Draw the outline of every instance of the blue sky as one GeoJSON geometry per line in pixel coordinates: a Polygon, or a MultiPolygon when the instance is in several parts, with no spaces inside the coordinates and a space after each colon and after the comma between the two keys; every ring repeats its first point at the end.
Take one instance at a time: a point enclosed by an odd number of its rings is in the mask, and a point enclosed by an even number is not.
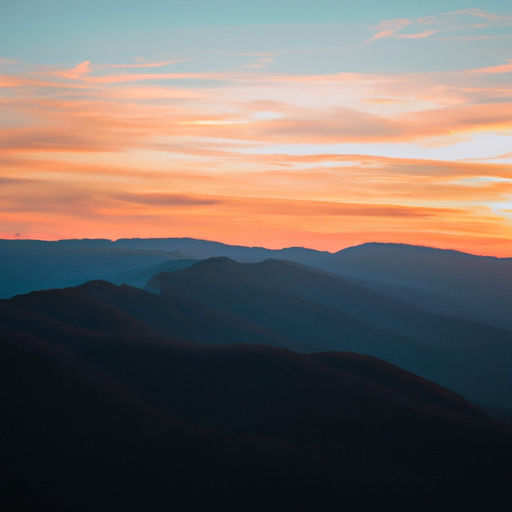
{"type": "MultiPolygon", "coordinates": [[[[297,51],[316,48],[331,52],[331,56],[320,59],[323,67],[346,67],[350,70],[369,68],[376,70],[418,67],[415,57],[419,51],[424,55],[423,67],[444,69],[460,60],[462,66],[472,53],[477,60],[482,48],[477,45],[454,45],[441,54],[435,46],[418,45],[411,50],[390,42],[380,51],[358,48],[372,33],[371,28],[383,20],[420,18],[473,8],[497,14],[510,12],[509,1],[492,0],[476,5],[461,1],[437,1],[423,2],[362,0],[356,1],[262,1],[253,3],[244,1],[165,0],[113,2],[65,0],[18,0],[14,2],[2,2],[0,6],[0,46],[3,57],[15,60],[51,64],[81,60],[103,60],[107,58],[129,58],[142,53],[145,58],[157,58],[171,54],[195,57],[206,49],[219,52],[240,51],[297,51]],[[338,51],[347,62],[333,63],[332,53],[338,51]],[[398,60],[393,56],[397,51],[404,56],[398,60]]],[[[497,62],[504,51],[486,42],[485,51],[493,53],[497,62]]],[[[501,26],[481,31],[496,34],[509,32],[501,26]]],[[[306,56],[302,65],[310,68],[316,59],[306,56]]],[[[459,28],[458,33],[462,36],[466,31],[459,28]]]]}

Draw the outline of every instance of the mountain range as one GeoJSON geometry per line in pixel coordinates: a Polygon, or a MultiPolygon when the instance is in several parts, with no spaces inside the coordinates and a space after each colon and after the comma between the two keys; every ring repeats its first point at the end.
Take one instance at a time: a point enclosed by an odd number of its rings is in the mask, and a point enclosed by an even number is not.
{"type": "Polygon", "coordinates": [[[368,244],[332,254],[300,248],[273,251],[185,239],[139,240],[88,240],[53,242],[1,241],[0,302],[0,508],[7,511],[54,510],[341,510],[508,510],[512,497],[512,423],[501,420],[512,416],[512,333],[510,322],[510,260],[472,256],[458,252],[392,244],[368,244]]]}
{"type": "Polygon", "coordinates": [[[165,270],[172,270],[193,264],[196,260],[224,256],[239,262],[257,262],[272,258],[297,262],[342,276],[384,294],[428,311],[444,315],[479,321],[512,331],[512,259],[476,256],[460,252],[400,244],[369,243],[332,253],[302,248],[291,248],[276,250],[254,247],[233,246],[214,242],[184,238],[167,239],[67,240],[52,242],[21,240],[0,240],[0,299],[40,289],[59,288],[78,285],[94,279],[100,279],[119,284],[127,284],[142,287],[152,275],[165,270]]]}
{"type": "MultiPolygon", "coordinates": [[[[156,321],[164,308],[174,324],[181,317],[186,325],[193,303],[184,301],[182,310],[165,297],[130,287],[94,281],[81,287],[36,292],[0,302],[0,374],[2,510],[194,510],[452,510],[455,505],[470,509],[506,510],[512,498],[512,428],[493,420],[456,393],[373,357],[335,351],[304,354],[262,344],[200,344],[180,339],[177,332],[165,334],[156,321]]],[[[232,329],[263,335],[242,322],[232,329]]],[[[227,263],[213,259],[201,266],[227,263]]]]}

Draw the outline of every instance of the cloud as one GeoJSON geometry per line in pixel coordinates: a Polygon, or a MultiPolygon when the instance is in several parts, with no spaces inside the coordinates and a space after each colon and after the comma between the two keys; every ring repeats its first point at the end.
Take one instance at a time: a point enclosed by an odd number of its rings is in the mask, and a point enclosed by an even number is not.
{"type": "MultiPolygon", "coordinates": [[[[443,137],[446,145],[460,135],[489,131],[504,132],[511,129],[512,88],[506,84],[484,82],[487,75],[505,75],[511,64],[454,73],[394,75],[371,75],[343,73],[323,76],[255,75],[250,82],[244,75],[223,73],[223,81],[213,86],[142,85],[132,83],[130,77],[97,77],[102,83],[86,83],[77,88],[74,84],[64,85],[48,71],[47,81],[39,81],[27,75],[0,75],[0,80],[25,90],[19,100],[8,104],[16,123],[0,128],[0,145],[7,151],[117,151],[130,148],[177,148],[181,143],[178,139],[202,139],[195,146],[199,152],[208,139],[250,143],[379,143],[421,141],[443,137]],[[52,83],[57,91],[49,98],[46,92],[52,83]]],[[[77,76],[91,68],[83,62],[77,76]]]]}
{"type": "Polygon", "coordinates": [[[424,31],[419,33],[407,34],[402,34],[396,35],[397,38],[410,39],[420,39],[429,37],[432,35],[436,34],[438,32],[435,30],[427,30],[429,31],[424,31]]]}
{"type": "Polygon", "coordinates": [[[265,67],[270,63],[274,62],[275,61],[271,58],[265,57],[267,58],[261,58],[259,59],[254,63],[246,65],[243,67],[250,69],[256,69],[265,67]]]}
{"type": "Polygon", "coordinates": [[[489,13],[477,8],[471,8],[473,9],[468,9],[456,11],[447,14],[460,15],[466,15],[478,18],[483,18],[489,20],[493,22],[497,22],[502,23],[508,25],[512,25],[512,15],[504,14],[497,14],[489,13]]]}
{"type": "Polygon", "coordinates": [[[143,205],[156,206],[162,207],[175,206],[185,207],[189,206],[198,206],[215,205],[223,203],[222,199],[203,197],[196,197],[182,194],[162,193],[115,193],[110,195],[113,199],[128,203],[143,205]]]}
{"type": "Polygon", "coordinates": [[[414,137],[433,137],[446,136],[456,133],[460,134],[493,131],[512,132],[512,102],[508,103],[492,103],[481,105],[464,105],[428,110],[406,114],[394,120],[403,122],[402,126],[409,125],[414,132],[414,137]]]}
{"type": "Polygon", "coordinates": [[[4,57],[0,57],[0,66],[4,65],[17,64],[18,62],[17,60],[5,58],[4,57]]]}
{"type": "MultiPolygon", "coordinates": [[[[392,240],[414,242],[414,235],[433,245],[484,250],[481,241],[483,236],[492,251],[501,244],[506,248],[507,227],[501,223],[499,215],[485,208],[485,204],[501,202],[512,193],[512,172],[509,165],[444,162],[369,157],[362,155],[317,155],[263,155],[242,173],[216,173],[198,163],[184,169],[175,164],[165,172],[153,173],[134,167],[134,172],[104,164],[93,171],[102,178],[92,180],[91,169],[48,160],[28,159],[21,160],[19,169],[41,174],[39,180],[14,183],[15,190],[0,187],[0,219],[5,230],[33,233],[36,225],[41,232],[57,231],[61,237],[79,232],[85,236],[130,236],[130,230],[144,229],[145,236],[162,236],[162,229],[170,229],[173,236],[208,237],[241,243],[283,244],[294,241],[323,240],[324,247],[335,251],[349,240],[392,240]],[[25,224],[36,212],[38,223],[25,224]],[[293,165],[284,169],[281,162],[293,165]],[[317,164],[330,163],[328,168],[317,164]],[[482,181],[481,176],[493,178],[482,181]]],[[[12,163],[10,172],[17,173],[12,163]]]]}
{"type": "MultiPolygon", "coordinates": [[[[86,76],[91,74],[92,70],[91,61],[85,61],[71,69],[61,72],[60,75],[65,78],[78,80],[81,79],[93,83],[106,83],[104,81],[108,77],[94,76],[86,76]]],[[[141,68],[151,68],[164,67],[181,62],[185,62],[185,60],[169,60],[154,63],[148,62],[143,62],[132,64],[112,64],[98,65],[94,66],[95,71],[101,71],[107,69],[141,68]]],[[[135,76],[142,77],[139,79],[144,79],[147,75],[122,75],[111,76],[112,81],[116,79],[122,81],[122,77],[126,77],[126,81],[133,81],[135,76]]],[[[160,75],[150,74],[152,80],[160,75]]]]}
{"type": "Polygon", "coordinates": [[[222,80],[226,78],[225,75],[214,73],[146,73],[130,74],[123,73],[115,75],[95,76],[85,76],[81,77],[84,82],[91,84],[108,84],[125,83],[145,81],[180,80],[222,80]]]}
{"type": "Polygon", "coordinates": [[[315,201],[280,199],[247,198],[241,205],[239,200],[232,202],[245,211],[282,216],[291,216],[296,218],[305,217],[349,217],[406,218],[444,218],[448,214],[460,213],[459,210],[454,209],[427,207],[421,207],[387,204],[338,202],[326,201],[315,201]]]}
{"type": "Polygon", "coordinates": [[[471,70],[472,73],[487,74],[497,74],[512,73],[512,60],[508,60],[509,63],[500,65],[481,68],[471,70]]]}
{"type": "MultiPolygon", "coordinates": [[[[370,43],[385,38],[414,39],[422,39],[427,38],[436,34],[447,34],[455,31],[468,30],[477,30],[507,26],[512,26],[512,15],[488,13],[479,9],[467,9],[444,13],[439,15],[413,19],[402,19],[384,20],[375,26],[369,28],[377,32],[376,34],[364,43],[370,43]],[[437,28],[426,30],[420,29],[426,26],[433,26],[437,28]],[[412,30],[404,34],[404,29],[412,30]]],[[[463,36],[467,41],[477,36],[463,36]]],[[[442,38],[446,39],[446,35],[442,38]]]]}
{"type": "Polygon", "coordinates": [[[141,62],[134,64],[109,64],[104,67],[111,68],[144,68],[163,67],[174,64],[183,62],[187,62],[190,60],[178,59],[170,60],[152,63],[150,62],[141,62]]]}
{"type": "Polygon", "coordinates": [[[74,79],[76,80],[84,78],[84,76],[90,73],[91,71],[90,67],[91,63],[90,61],[85,61],[73,68],[60,73],[62,77],[70,79],[74,79]]]}
{"type": "Polygon", "coordinates": [[[415,23],[411,20],[405,19],[396,19],[394,20],[386,20],[380,23],[376,26],[371,28],[379,31],[365,43],[369,43],[381,39],[391,37],[391,38],[410,39],[421,39],[429,37],[437,33],[437,30],[427,30],[419,32],[407,33],[401,33],[401,30],[407,27],[414,27],[415,23]]]}
{"type": "Polygon", "coordinates": [[[232,55],[240,56],[261,57],[271,57],[276,54],[273,52],[230,52],[222,51],[221,54],[232,55]]]}
{"type": "Polygon", "coordinates": [[[5,186],[25,184],[27,183],[27,179],[21,179],[9,177],[4,177],[0,176],[0,184],[1,186],[5,186]]]}
{"type": "MultiPolygon", "coordinates": [[[[479,145],[479,135],[502,134],[504,140],[512,131],[512,92],[508,64],[440,73],[341,73],[321,75],[275,74],[263,69],[209,73],[147,73],[149,66],[124,70],[122,65],[95,65],[87,61],[67,71],[58,66],[0,74],[0,104],[3,116],[0,131],[0,218],[3,233],[51,234],[56,237],[77,236],[132,236],[143,231],[146,236],[190,236],[221,239],[235,243],[298,244],[314,243],[335,250],[346,244],[376,239],[414,242],[414,236],[428,244],[478,250],[487,243],[489,252],[511,250],[509,217],[491,206],[512,201],[512,169],[505,161],[441,161],[430,158],[389,158],[377,156],[382,149],[428,155],[442,142],[447,148],[464,138],[479,145]]],[[[395,37],[439,29],[427,20],[421,29],[400,23],[382,26],[380,31],[394,30],[395,37]]],[[[495,156],[506,160],[507,146],[496,146],[495,156]]]]}

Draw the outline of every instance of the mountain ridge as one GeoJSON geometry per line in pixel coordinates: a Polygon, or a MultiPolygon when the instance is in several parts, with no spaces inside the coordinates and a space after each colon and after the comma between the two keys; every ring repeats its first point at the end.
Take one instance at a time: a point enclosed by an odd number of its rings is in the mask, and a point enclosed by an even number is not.
{"type": "MultiPolygon", "coordinates": [[[[104,510],[130,512],[145,510],[249,510],[340,510],[453,510],[455,503],[471,509],[507,510],[512,494],[512,429],[492,419],[456,393],[374,357],[336,352],[301,354],[277,347],[251,344],[200,345],[163,335],[145,317],[160,303],[165,317],[175,308],[162,297],[136,288],[95,281],[75,288],[41,291],[0,301],[0,422],[4,435],[0,437],[2,490],[0,504],[4,510],[104,510]],[[142,302],[150,307],[126,311],[142,302]]],[[[203,262],[203,269],[218,262],[203,262]]]]}
{"type": "Polygon", "coordinates": [[[291,260],[336,274],[427,311],[448,316],[479,321],[512,330],[512,259],[472,255],[458,251],[392,243],[386,244],[373,242],[347,248],[335,253],[302,248],[287,248],[278,250],[237,246],[188,238],[170,239],[73,240],[53,242],[16,240],[0,240],[0,299],[35,290],[79,285],[92,279],[102,279],[118,284],[128,284],[143,287],[150,275],[162,270],[183,267],[192,264],[191,260],[225,255],[239,262],[257,262],[270,258],[291,260]]]}
{"type": "Polygon", "coordinates": [[[146,289],[159,292],[164,299],[173,301],[188,300],[264,325],[289,339],[301,341],[302,345],[280,345],[302,352],[333,350],[349,351],[373,355],[455,390],[484,405],[491,395],[496,401],[491,406],[512,408],[512,395],[507,397],[507,389],[512,389],[512,381],[508,369],[512,363],[512,332],[482,323],[452,318],[424,311],[335,275],[299,264],[278,260],[269,260],[257,263],[240,263],[224,258],[213,258],[176,272],[158,274],[149,281],[146,289]]]}
{"type": "MultiPolygon", "coordinates": [[[[142,287],[151,272],[156,273],[164,266],[187,259],[202,259],[218,256],[226,256],[241,262],[254,262],[272,258],[291,260],[348,278],[375,290],[430,312],[479,321],[512,330],[512,259],[472,255],[458,251],[392,243],[386,244],[373,242],[344,249],[335,253],[302,248],[289,248],[275,250],[237,246],[188,238],[169,239],[72,240],[53,242],[17,240],[0,240],[0,299],[35,290],[78,285],[92,279],[101,279],[120,284],[124,283],[142,287]]],[[[184,261],[175,264],[175,268],[192,264],[184,261]]]]}

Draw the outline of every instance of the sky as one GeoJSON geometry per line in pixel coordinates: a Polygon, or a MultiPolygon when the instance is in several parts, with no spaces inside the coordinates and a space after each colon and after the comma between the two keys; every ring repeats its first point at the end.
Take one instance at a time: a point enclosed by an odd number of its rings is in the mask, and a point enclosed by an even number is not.
{"type": "Polygon", "coordinates": [[[158,0],[111,2],[92,0],[21,0],[0,3],[0,238],[57,240],[69,238],[192,237],[236,244],[274,248],[302,246],[331,251],[370,241],[405,243],[455,249],[477,254],[512,257],[512,6],[509,0],[407,2],[399,0],[318,1],[158,0]]]}

